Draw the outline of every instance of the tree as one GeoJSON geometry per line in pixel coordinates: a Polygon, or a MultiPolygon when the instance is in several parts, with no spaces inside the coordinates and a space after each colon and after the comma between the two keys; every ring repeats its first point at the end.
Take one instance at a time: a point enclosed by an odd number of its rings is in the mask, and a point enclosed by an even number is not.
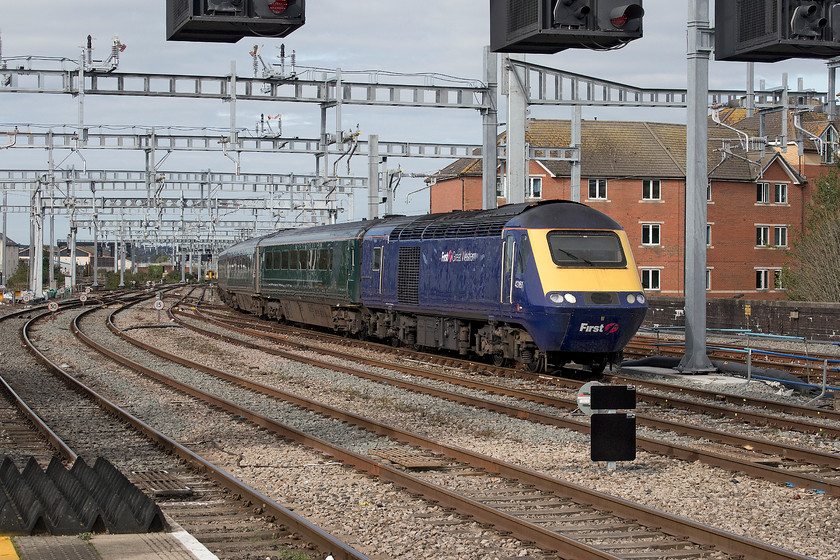
{"type": "Polygon", "coordinates": [[[804,231],[793,242],[790,254],[791,262],[783,274],[783,282],[790,299],[811,301],[840,302],[840,162],[825,174],[815,180],[817,189],[813,201],[809,206],[809,216],[806,222],[804,231]]]}

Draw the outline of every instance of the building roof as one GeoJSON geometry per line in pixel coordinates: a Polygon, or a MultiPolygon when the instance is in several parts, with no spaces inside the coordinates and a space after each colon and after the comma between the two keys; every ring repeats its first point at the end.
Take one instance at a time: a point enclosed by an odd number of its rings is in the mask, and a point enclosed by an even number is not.
{"type": "MultiPolygon", "coordinates": [[[[636,177],[640,178],[685,179],[686,143],[686,126],[681,124],[617,121],[584,120],[581,124],[581,175],[588,178],[636,177]]],[[[745,151],[738,133],[710,121],[709,130],[708,169],[712,179],[734,181],[753,181],[760,177],[765,169],[777,159],[774,150],[766,150],[764,154],[745,151]]],[[[527,122],[526,141],[531,147],[567,147],[571,145],[571,123],[567,120],[532,119],[527,122]]],[[[436,179],[441,180],[461,176],[480,176],[482,171],[481,159],[461,158],[434,174],[436,179]]],[[[554,176],[569,176],[571,172],[570,162],[537,160],[554,176]]],[[[506,132],[498,136],[498,143],[506,143],[506,132]]],[[[795,174],[795,170],[788,165],[789,171],[795,174]]]]}
{"type": "Polygon", "coordinates": [[[5,237],[7,247],[8,246],[19,246],[19,244],[15,242],[10,238],[6,237],[1,233],[0,234],[0,239],[2,239],[5,237]]]}

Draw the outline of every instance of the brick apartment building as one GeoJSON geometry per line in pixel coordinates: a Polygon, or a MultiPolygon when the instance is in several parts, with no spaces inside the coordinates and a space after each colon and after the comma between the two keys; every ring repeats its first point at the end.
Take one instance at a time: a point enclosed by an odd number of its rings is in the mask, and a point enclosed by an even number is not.
{"type": "MultiPolygon", "coordinates": [[[[812,197],[813,181],[832,161],[838,131],[823,114],[806,113],[802,128],[804,153],[800,155],[796,145],[788,146],[787,154],[768,147],[765,153],[746,152],[740,144],[740,134],[710,121],[707,202],[707,259],[706,282],[708,297],[745,297],[749,299],[782,299],[785,295],[781,272],[788,261],[787,249],[805,222],[807,206],[812,197]],[[820,155],[812,136],[830,144],[820,155]]],[[[626,229],[644,288],[652,294],[679,296],[684,295],[685,192],[686,129],[684,125],[640,122],[591,121],[582,122],[581,202],[607,213],[626,229]]],[[[481,160],[460,159],[431,177],[431,212],[482,208],[481,160]]],[[[526,200],[570,199],[570,164],[566,162],[532,160],[528,162],[529,185],[526,200]]],[[[570,146],[570,122],[555,120],[531,120],[525,138],[532,147],[570,146]]],[[[757,137],[760,128],[771,141],[781,130],[781,112],[766,116],[762,125],[757,117],[745,120],[743,110],[735,109],[721,114],[721,122],[757,137]]],[[[505,204],[504,163],[500,164],[497,185],[498,204],[505,204]]],[[[790,116],[789,138],[797,134],[790,116]]]]}

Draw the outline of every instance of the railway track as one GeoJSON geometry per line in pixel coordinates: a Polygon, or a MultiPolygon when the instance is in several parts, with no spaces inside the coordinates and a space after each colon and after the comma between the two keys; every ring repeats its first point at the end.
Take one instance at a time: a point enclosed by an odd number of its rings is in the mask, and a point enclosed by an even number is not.
{"type": "MultiPolygon", "coordinates": [[[[671,421],[644,414],[636,414],[637,424],[662,432],[671,432],[712,443],[688,442],[682,445],[671,441],[664,441],[654,433],[647,437],[636,438],[638,447],[647,451],[691,461],[697,460],[736,472],[745,472],[751,475],[783,483],[794,483],[803,487],[817,489],[840,497],[840,457],[835,453],[810,449],[698,426],[688,423],[671,421]]],[[[483,392],[487,395],[503,395],[525,403],[534,403],[545,406],[528,408],[502,403],[482,395],[471,397],[462,393],[398,379],[391,375],[337,367],[321,360],[306,359],[307,363],[330,367],[366,379],[505,414],[509,416],[561,427],[589,434],[589,424],[557,411],[571,412],[577,409],[576,400],[544,395],[537,392],[519,390],[484,381],[431,371],[424,367],[394,364],[357,356],[345,356],[342,352],[321,348],[319,352],[334,357],[341,357],[363,364],[395,369],[416,377],[483,392]]],[[[304,358],[264,345],[258,345],[261,351],[295,359],[304,358]]],[[[276,336],[252,331],[252,335],[277,342],[276,336]]],[[[207,336],[219,336],[219,334],[187,325],[207,336]]],[[[303,349],[300,345],[281,339],[283,345],[303,349]]],[[[237,332],[248,335],[248,329],[237,328],[237,332]]]]}
{"type": "MultiPolygon", "coordinates": [[[[124,412],[119,406],[80,383],[89,377],[85,361],[59,366],[49,358],[60,345],[65,353],[67,341],[55,334],[62,330],[69,336],[69,328],[55,328],[56,323],[81,311],[64,309],[59,315],[46,316],[31,312],[32,320],[2,317],[5,365],[2,370],[3,377],[27,405],[40,416],[73,455],[68,457],[66,451],[61,452],[69,462],[76,454],[90,461],[97,456],[104,456],[153,497],[164,512],[199,539],[220,558],[241,559],[313,551],[311,538],[303,531],[292,535],[286,526],[263,519],[267,509],[261,502],[253,499],[248,504],[247,486],[226,483],[211,475],[218,468],[206,462],[198,467],[187,467],[188,456],[171,452],[177,444],[124,412]],[[20,345],[19,332],[37,358],[20,345]]],[[[27,438],[15,437],[9,445],[18,457],[32,450],[27,438]]],[[[45,444],[35,457],[45,461],[58,452],[45,444]]],[[[340,554],[337,546],[332,545],[336,558],[367,558],[358,554],[340,554]]],[[[105,375],[116,375],[115,369],[95,363],[92,368],[105,369],[105,375]]]]}
{"type": "MultiPolygon", "coordinates": [[[[840,374],[837,370],[836,362],[840,357],[839,353],[824,353],[811,351],[805,346],[803,352],[792,353],[780,351],[776,348],[772,348],[737,339],[727,340],[709,348],[709,359],[716,361],[746,364],[747,347],[754,351],[751,357],[752,367],[780,370],[801,378],[806,382],[819,385],[822,381],[823,369],[823,360],[828,360],[830,365],[826,377],[829,385],[837,386],[840,382],[840,374]],[[808,360],[794,356],[803,353],[812,359],[808,360]]],[[[663,339],[653,336],[637,334],[625,348],[625,357],[643,358],[653,356],[681,357],[683,353],[680,338],[663,339]]]]}
{"type": "MultiPolygon", "coordinates": [[[[406,432],[402,430],[398,431],[392,427],[380,426],[356,415],[349,414],[333,408],[324,406],[319,403],[280,391],[268,386],[257,383],[250,382],[238,376],[230,376],[211,368],[194,363],[190,363],[190,367],[210,372],[215,376],[224,378],[255,390],[272,395],[287,401],[291,400],[302,406],[339,419],[348,424],[369,426],[368,430],[381,433],[398,439],[414,447],[424,448],[426,452],[418,456],[416,451],[401,449],[394,450],[391,443],[383,457],[381,452],[377,451],[380,457],[396,463],[417,461],[428,469],[461,470],[466,469],[472,477],[465,480],[475,481],[475,470],[480,469],[489,474],[501,474],[506,478],[514,478],[519,489],[510,496],[517,497],[515,501],[520,503],[514,510],[522,510],[522,502],[540,502],[537,496],[542,495],[546,506],[551,510],[562,509],[570,506],[564,500],[570,499],[568,495],[562,495],[571,491],[567,488],[561,491],[557,488],[564,486],[554,479],[540,477],[534,478],[534,473],[526,473],[509,464],[502,464],[496,461],[492,461],[486,457],[469,457],[473,461],[479,461],[471,464],[466,461],[470,454],[463,450],[451,448],[440,442],[431,441],[406,432]],[[522,485],[533,486],[537,494],[524,495],[521,489],[522,485]],[[546,498],[548,492],[552,492],[552,498],[546,498]],[[437,456],[428,456],[431,452],[436,452],[437,456]],[[452,464],[451,461],[457,461],[464,464],[452,464]],[[552,499],[561,500],[552,502],[552,499]]],[[[627,518],[632,520],[649,519],[649,515],[658,516],[662,514],[648,512],[644,514],[639,511],[633,511],[627,518]]],[[[603,500],[611,501],[606,497],[598,497],[598,502],[603,510],[622,509],[614,501],[607,506],[603,500]]],[[[356,465],[358,469],[360,464],[367,464],[367,462],[359,457],[350,456],[344,460],[360,462],[356,465]]],[[[602,521],[597,523],[593,518],[588,519],[596,524],[604,524],[609,525],[619,521],[603,521],[603,513],[598,515],[602,521]]],[[[584,498],[578,496],[578,500],[591,504],[595,500],[595,496],[590,495],[584,498]]],[[[719,541],[719,537],[713,538],[707,537],[696,537],[697,541],[704,542],[719,541]]],[[[385,466],[378,462],[368,468],[374,469],[373,472],[385,470],[385,466]]],[[[668,541],[670,546],[681,547],[669,539],[664,540],[664,535],[653,538],[657,540],[668,541]]],[[[614,550],[621,550],[623,543],[612,543],[607,547],[614,550]]],[[[439,500],[443,499],[442,491],[438,488],[431,494],[439,500]]],[[[398,479],[401,485],[409,485],[408,480],[401,474],[398,479]]],[[[446,499],[455,500],[450,507],[456,507],[458,500],[457,496],[446,496],[446,499]]],[[[771,553],[767,551],[758,552],[754,549],[751,554],[758,554],[763,557],[771,553]]],[[[340,441],[352,439],[350,435],[341,435],[340,441]]],[[[651,524],[660,526],[664,523],[661,518],[651,524]]],[[[700,549],[695,554],[705,555],[709,552],[700,549]]],[[[388,476],[398,476],[388,468],[388,476]]],[[[669,526],[669,530],[679,534],[680,531],[669,526]]],[[[236,410],[237,414],[246,414],[245,410],[236,410]]],[[[328,450],[329,454],[338,454],[337,450],[328,450]]],[[[731,544],[732,552],[740,546],[731,544]]],[[[496,524],[501,523],[498,519],[494,521],[486,521],[496,524]]],[[[618,530],[618,533],[627,534],[625,530],[618,530]]],[[[470,511],[470,515],[479,515],[474,511],[470,511]]],[[[615,532],[617,527],[611,527],[610,531],[615,532]]],[[[258,420],[263,426],[264,418],[258,420]]],[[[535,540],[536,534],[528,537],[535,540]]],[[[494,488],[500,486],[496,480],[494,488]]],[[[254,412],[246,412],[250,417],[254,412]]],[[[463,483],[450,483],[456,486],[463,483]]],[[[312,438],[311,434],[303,437],[312,438]]],[[[206,395],[201,398],[212,398],[206,395]]],[[[560,523],[555,520],[549,523],[560,523]]],[[[184,363],[184,359],[180,359],[180,363],[184,363]]],[[[293,437],[287,433],[285,437],[293,437]]],[[[631,554],[625,550],[623,554],[631,554]]],[[[157,354],[163,353],[158,349],[157,354]]],[[[115,326],[111,330],[118,330],[115,326]]],[[[216,406],[223,406],[220,402],[216,406]]],[[[446,476],[452,476],[447,472],[446,476]]],[[[545,515],[551,515],[550,511],[545,515]]],[[[588,527],[586,531],[592,531],[588,527]]],[[[586,512],[591,516],[591,512],[586,512]]],[[[512,507],[509,503],[508,507],[512,507]]]]}
{"type": "MultiPolygon", "coordinates": [[[[711,411],[723,417],[736,418],[740,421],[750,421],[783,429],[792,429],[834,437],[838,435],[832,428],[826,428],[822,421],[840,422],[840,411],[770,400],[748,395],[728,395],[719,391],[704,390],[658,381],[607,373],[603,378],[607,381],[632,384],[651,392],[638,391],[639,400],[646,399],[651,404],[694,411],[711,411]],[[777,418],[777,414],[763,414],[766,410],[792,417],[812,418],[821,422],[817,423],[803,422],[799,424],[777,418]],[[706,407],[691,399],[700,399],[708,403],[706,407]],[[727,404],[738,409],[727,409],[719,404],[727,404]]],[[[537,386],[544,387],[552,385],[576,391],[583,385],[584,381],[555,376],[549,376],[448,356],[444,356],[364,341],[361,347],[373,349],[379,354],[390,355],[400,360],[411,361],[461,371],[473,372],[496,377],[531,380],[537,386]]],[[[215,318],[230,327],[239,327],[279,335],[274,341],[284,342],[284,335],[291,340],[305,332],[306,346],[310,341],[341,346],[359,347],[359,341],[326,333],[260,321],[222,306],[209,306],[211,310],[204,310],[202,305],[202,314],[209,319],[215,318]]]]}

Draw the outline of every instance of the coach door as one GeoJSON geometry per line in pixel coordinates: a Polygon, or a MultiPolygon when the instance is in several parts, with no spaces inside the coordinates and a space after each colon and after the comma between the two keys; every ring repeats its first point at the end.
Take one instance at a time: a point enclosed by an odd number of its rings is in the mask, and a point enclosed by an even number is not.
{"type": "Polygon", "coordinates": [[[525,270],[531,253],[530,244],[526,234],[519,235],[507,234],[503,246],[503,253],[501,279],[501,309],[503,315],[520,310],[520,305],[524,302],[525,270]]]}
{"type": "Polygon", "coordinates": [[[500,282],[500,301],[503,314],[508,311],[512,302],[514,281],[513,274],[513,263],[517,245],[516,238],[509,233],[505,238],[502,249],[502,262],[500,282]]]}

